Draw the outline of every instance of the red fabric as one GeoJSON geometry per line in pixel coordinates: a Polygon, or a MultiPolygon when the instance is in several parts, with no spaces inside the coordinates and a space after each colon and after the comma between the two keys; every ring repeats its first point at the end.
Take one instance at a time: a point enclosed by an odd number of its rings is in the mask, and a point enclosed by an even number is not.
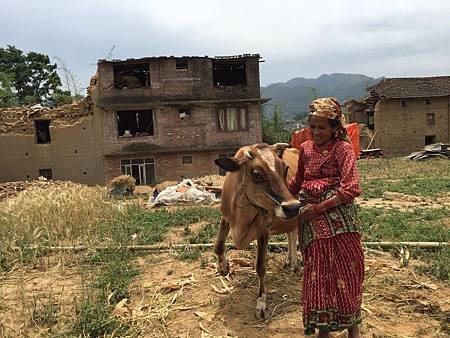
{"type": "MultiPolygon", "coordinates": [[[[354,153],[356,158],[359,158],[360,149],[359,134],[359,127],[357,123],[346,124],[345,128],[347,131],[348,136],[351,142],[354,153]]],[[[291,139],[291,144],[294,148],[299,149],[301,144],[308,140],[312,140],[312,136],[309,128],[304,128],[293,133],[291,139]]]]}
{"type": "Polygon", "coordinates": [[[304,266],[302,296],[303,300],[303,313],[305,329],[312,329],[319,322],[325,323],[336,322],[341,326],[337,329],[345,329],[346,320],[352,317],[353,323],[348,322],[349,326],[354,325],[356,321],[360,320],[360,314],[362,295],[362,285],[364,277],[364,257],[361,242],[361,234],[354,232],[350,232],[337,235],[333,237],[314,240],[306,248],[304,254],[304,266]],[[320,318],[324,311],[331,310],[331,316],[320,318]]]}
{"type": "Polygon", "coordinates": [[[312,141],[307,141],[301,144],[299,151],[300,153],[297,173],[288,183],[288,188],[293,195],[297,196],[300,190],[305,191],[308,196],[312,197],[321,195],[326,191],[335,188],[338,195],[342,198],[343,202],[350,202],[361,193],[359,186],[359,176],[356,167],[354,154],[351,145],[346,141],[336,140],[327,145],[328,148],[320,150],[312,141]]]}

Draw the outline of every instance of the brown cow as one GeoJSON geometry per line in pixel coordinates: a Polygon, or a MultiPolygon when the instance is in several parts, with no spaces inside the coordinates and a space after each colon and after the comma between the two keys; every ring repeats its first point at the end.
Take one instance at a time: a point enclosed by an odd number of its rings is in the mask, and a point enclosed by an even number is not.
{"type": "Polygon", "coordinates": [[[215,252],[218,257],[218,271],[223,277],[229,273],[229,264],[225,254],[225,241],[231,227],[233,240],[237,249],[246,249],[253,240],[257,240],[258,248],[256,269],[259,279],[259,291],[256,309],[256,317],[266,319],[269,315],[266,304],[266,298],[264,281],[266,256],[269,235],[291,232],[289,250],[289,263],[296,265],[296,236],[298,225],[297,217],[301,203],[289,192],[286,183],[287,167],[279,155],[289,144],[278,144],[271,146],[264,144],[256,144],[239,149],[234,158],[224,158],[216,159],[215,163],[227,172],[223,186],[221,201],[221,222],[215,245],[215,252]]]}

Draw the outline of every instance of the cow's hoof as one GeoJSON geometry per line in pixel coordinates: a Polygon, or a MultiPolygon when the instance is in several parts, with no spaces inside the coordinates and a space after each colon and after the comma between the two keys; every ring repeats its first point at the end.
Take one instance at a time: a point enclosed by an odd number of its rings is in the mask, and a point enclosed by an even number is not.
{"type": "Polygon", "coordinates": [[[257,308],[255,315],[256,313],[256,318],[259,320],[267,320],[269,317],[269,312],[267,308],[259,310],[257,308]]]}
{"type": "Polygon", "coordinates": [[[229,264],[228,260],[224,260],[224,261],[218,263],[218,271],[221,276],[227,276],[229,273],[229,264]]]}
{"type": "Polygon", "coordinates": [[[266,320],[268,319],[270,314],[268,308],[267,310],[266,301],[266,296],[264,293],[262,296],[258,297],[257,302],[256,310],[255,314],[257,319],[260,320],[266,320]]]}

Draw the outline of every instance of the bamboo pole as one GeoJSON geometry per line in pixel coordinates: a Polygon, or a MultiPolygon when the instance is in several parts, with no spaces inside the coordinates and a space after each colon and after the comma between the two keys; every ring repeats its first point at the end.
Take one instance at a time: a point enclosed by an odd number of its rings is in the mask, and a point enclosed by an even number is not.
{"type": "MultiPolygon", "coordinates": [[[[189,250],[197,248],[211,248],[215,245],[212,243],[197,243],[195,244],[167,244],[145,245],[113,246],[48,246],[50,247],[42,246],[14,247],[12,248],[16,250],[24,249],[29,249],[33,250],[40,249],[52,252],[57,251],[72,251],[70,252],[85,251],[91,249],[99,251],[104,251],[121,249],[125,249],[131,251],[150,251],[161,252],[175,250],[189,250]]],[[[422,248],[426,249],[444,247],[450,247],[450,242],[363,242],[363,246],[370,247],[381,247],[385,248],[402,246],[422,248]]],[[[268,242],[269,247],[287,247],[288,242],[268,242]]],[[[225,243],[226,247],[230,249],[236,249],[233,243],[225,243]]],[[[252,241],[247,248],[254,248],[258,245],[252,241]]]]}
{"type": "Polygon", "coordinates": [[[372,138],[371,138],[370,142],[367,147],[366,150],[370,149],[370,147],[372,144],[374,140],[377,133],[377,131],[375,131],[372,138]]]}

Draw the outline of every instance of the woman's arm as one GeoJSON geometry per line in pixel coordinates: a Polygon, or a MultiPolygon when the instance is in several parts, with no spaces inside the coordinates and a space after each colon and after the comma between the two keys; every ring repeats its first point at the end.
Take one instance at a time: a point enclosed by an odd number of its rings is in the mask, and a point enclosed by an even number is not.
{"type": "Polygon", "coordinates": [[[304,178],[304,174],[303,153],[303,148],[304,147],[300,146],[299,151],[299,156],[296,174],[289,180],[287,184],[289,190],[293,196],[297,196],[301,190],[301,186],[303,182],[304,178]]]}
{"type": "Polygon", "coordinates": [[[337,145],[336,154],[336,158],[339,172],[340,176],[340,185],[336,191],[336,195],[339,196],[343,203],[347,203],[352,201],[356,197],[360,195],[361,191],[359,184],[359,175],[356,166],[356,162],[354,153],[351,144],[342,140],[341,143],[337,145]]]}
{"type": "Polygon", "coordinates": [[[337,145],[336,154],[337,163],[340,176],[340,184],[336,192],[336,194],[325,200],[317,204],[311,204],[304,210],[301,216],[302,220],[309,220],[318,216],[322,213],[337,206],[350,202],[362,192],[359,186],[359,177],[356,166],[354,153],[350,143],[344,142],[341,144],[337,145]]]}

